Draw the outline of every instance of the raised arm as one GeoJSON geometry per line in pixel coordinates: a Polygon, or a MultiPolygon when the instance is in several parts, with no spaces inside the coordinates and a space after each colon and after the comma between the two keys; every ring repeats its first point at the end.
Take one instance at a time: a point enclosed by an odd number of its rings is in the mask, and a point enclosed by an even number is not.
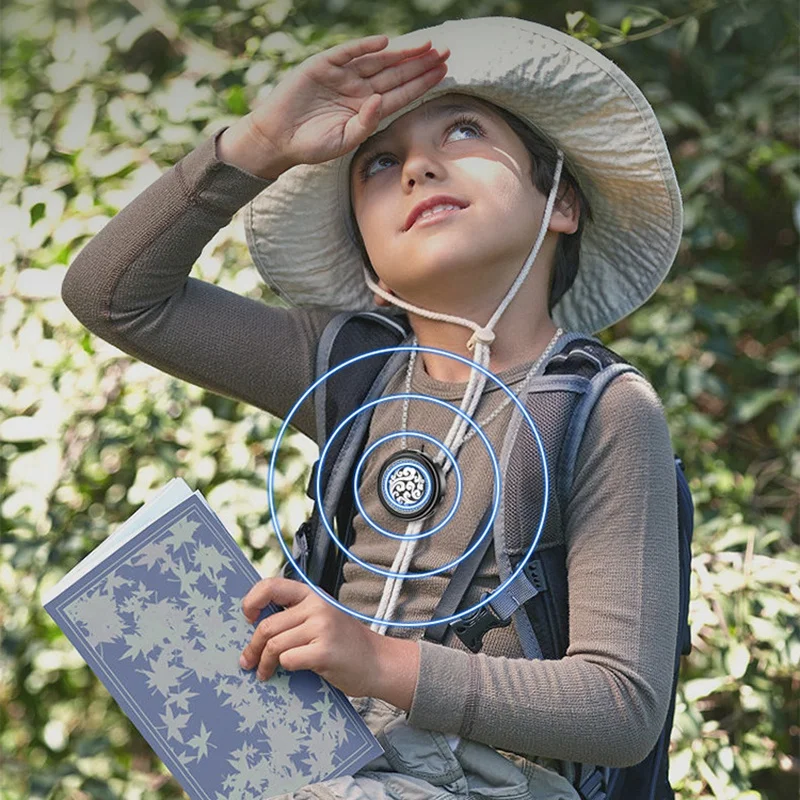
{"type": "MultiPolygon", "coordinates": [[[[193,150],[120,211],[81,251],[67,272],[62,288],[62,299],[78,319],[94,333],[128,353],[164,371],[222,395],[241,400],[283,417],[312,378],[316,339],[331,311],[276,308],[188,276],[204,247],[240,207],[269,185],[269,181],[218,160],[214,146],[225,128],[193,150]]],[[[313,413],[305,409],[294,422],[305,434],[314,437],[313,413]]]]}
{"type": "MultiPolygon", "coordinates": [[[[430,44],[411,50],[387,51],[388,37],[378,36],[352,41],[312,56],[280,82],[261,105],[231,126],[203,142],[119,212],[84,248],[68,269],[62,289],[62,300],[87,328],[126,352],[180,378],[283,417],[312,380],[316,340],[333,311],[274,308],[188,276],[203,248],[237,211],[294,164],[321,163],[356,148],[385,117],[423,93],[445,75],[444,56],[430,49],[430,44]]],[[[315,439],[313,409],[308,401],[293,420],[295,426],[315,439]]]]}

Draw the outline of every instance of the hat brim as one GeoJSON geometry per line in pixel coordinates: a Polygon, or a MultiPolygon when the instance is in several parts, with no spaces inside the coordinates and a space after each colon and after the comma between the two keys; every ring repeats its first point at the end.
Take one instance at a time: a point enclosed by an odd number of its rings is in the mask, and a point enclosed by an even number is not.
{"type": "MultiPolygon", "coordinates": [[[[571,36],[533,22],[502,17],[452,21],[390,39],[388,49],[410,47],[431,39],[436,47],[449,46],[448,73],[432,90],[382,121],[378,131],[421,104],[448,92],[469,94],[501,106],[516,115],[565,153],[565,164],[586,194],[594,217],[583,230],[577,279],[553,310],[553,320],[566,329],[594,333],[618,321],[643,304],[654,293],[669,271],[680,244],[683,221],[680,191],[663,134],[651,106],[636,85],[613,62],[571,36]],[[492,55],[476,59],[475,53],[488,53],[492,55]]],[[[363,264],[350,225],[349,170],[354,152],[318,165],[299,165],[287,171],[248,204],[245,215],[246,240],[258,272],[277,294],[292,305],[351,310],[374,308],[373,296],[363,280],[363,264]]]]}

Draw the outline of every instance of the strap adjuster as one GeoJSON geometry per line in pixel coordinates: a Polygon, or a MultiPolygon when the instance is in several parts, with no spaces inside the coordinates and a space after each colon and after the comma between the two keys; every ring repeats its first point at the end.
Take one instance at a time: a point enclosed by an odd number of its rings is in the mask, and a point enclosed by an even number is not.
{"type": "MultiPolygon", "coordinates": [[[[488,603],[487,603],[468,616],[450,623],[456,635],[474,654],[481,650],[483,637],[489,630],[499,627],[506,627],[511,623],[512,617],[503,620],[495,614],[488,603]]],[[[482,600],[490,593],[484,592],[482,600]]]]}
{"type": "Polygon", "coordinates": [[[527,562],[523,568],[524,573],[536,591],[537,596],[540,592],[548,591],[548,586],[542,562],[537,558],[533,558],[527,562]]]}

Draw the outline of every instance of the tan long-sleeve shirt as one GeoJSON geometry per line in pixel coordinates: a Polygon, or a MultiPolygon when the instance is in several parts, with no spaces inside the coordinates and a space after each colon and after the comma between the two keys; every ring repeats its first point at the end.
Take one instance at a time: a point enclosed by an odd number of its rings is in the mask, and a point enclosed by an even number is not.
{"type": "MultiPolygon", "coordinates": [[[[678,611],[677,513],[672,449],[661,403],[650,385],[638,376],[626,375],[614,381],[592,413],[577,459],[573,494],[566,513],[570,645],[566,657],[557,661],[526,660],[512,626],[488,632],[481,654],[470,653],[456,638],[450,647],[420,640],[420,668],[408,722],[419,727],[455,734],[536,759],[552,758],[615,766],[634,764],[650,751],[664,723],[670,696],[678,611]]],[[[283,418],[312,380],[317,339],[333,310],[273,307],[188,276],[205,245],[241,207],[267,187],[269,182],[217,159],[216,142],[224,127],[187,155],[124,208],[83,249],[67,271],[61,294],[67,306],[88,329],[126,352],[162,370],[224,396],[240,400],[283,418]]],[[[458,452],[465,487],[458,513],[434,538],[420,540],[410,570],[434,569],[462,554],[491,495],[487,456],[479,437],[473,436],[458,452]]],[[[385,578],[350,562],[338,600],[356,611],[376,617],[385,578]]],[[[444,573],[428,579],[405,581],[394,618],[407,621],[430,619],[448,578],[444,573]]],[[[368,563],[390,571],[398,541],[381,535],[357,515],[353,553],[368,563]]],[[[411,403],[408,426],[445,440],[453,415],[434,403],[411,403]]],[[[412,378],[412,391],[459,403],[466,385],[433,380],[418,358],[412,378]]],[[[370,425],[369,442],[401,428],[401,403],[378,405],[370,425]]],[[[379,525],[401,532],[371,492],[364,492],[364,510],[379,525]]],[[[486,426],[485,433],[498,453],[511,411],[510,405],[486,426]]],[[[499,584],[496,566],[487,556],[479,572],[475,594],[499,584]]],[[[474,417],[481,424],[505,394],[489,385],[474,417]]],[[[313,439],[316,435],[313,408],[306,402],[292,423],[313,439]]],[[[371,487],[389,445],[382,445],[366,466],[362,485],[371,487]]],[[[514,390],[531,365],[523,363],[498,376],[514,390]]],[[[419,639],[421,628],[393,628],[390,635],[419,639]]],[[[404,375],[395,375],[386,393],[402,392],[404,375]]],[[[425,524],[436,524],[447,506],[425,524]]]]}

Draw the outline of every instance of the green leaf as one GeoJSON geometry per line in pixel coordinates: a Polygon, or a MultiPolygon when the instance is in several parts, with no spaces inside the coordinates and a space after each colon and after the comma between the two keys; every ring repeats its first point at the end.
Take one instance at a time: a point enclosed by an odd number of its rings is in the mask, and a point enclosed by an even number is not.
{"type": "Polygon", "coordinates": [[[85,792],[86,796],[93,798],[93,800],[118,800],[118,795],[114,792],[106,781],[93,777],[89,777],[82,783],[81,788],[85,792]]]}
{"type": "Polygon", "coordinates": [[[86,736],[79,741],[75,747],[75,751],[76,755],[82,758],[95,756],[108,750],[110,743],[108,737],[104,734],[91,737],[86,736]]]}
{"type": "Polygon", "coordinates": [[[720,553],[736,548],[743,548],[751,538],[755,538],[758,534],[759,530],[756,526],[750,525],[731,525],[722,535],[718,535],[711,546],[712,551],[720,553]]]}
{"type": "Polygon", "coordinates": [[[793,403],[781,410],[776,419],[777,434],[776,439],[778,444],[783,448],[789,448],[793,442],[796,442],[800,428],[800,399],[796,399],[793,403]]]}
{"type": "Polygon", "coordinates": [[[749,620],[749,626],[752,633],[756,639],[769,645],[776,645],[785,640],[786,632],[784,628],[771,620],[766,619],[762,617],[752,616],[749,620]]]}
{"type": "Polygon", "coordinates": [[[772,372],[779,375],[792,375],[800,372],[800,352],[787,348],[783,348],[773,357],[768,364],[768,369],[772,372]]]}
{"type": "Polygon", "coordinates": [[[241,86],[233,86],[228,91],[226,99],[226,103],[229,111],[233,114],[240,116],[244,116],[249,112],[249,108],[245,93],[241,86]]]}
{"type": "Polygon", "coordinates": [[[30,211],[31,226],[35,225],[37,221],[45,216],[46,210],[46,204],[42,202],[38,202],[31,206],[30,211]]]}
{"type": "Polygon", "coordinates": [[[722,689],[729,683],[729,677],[725,675],[706,678],[699,678],[692,680],[686,681],[683,687],[683,693],[687,702],[691,703],[696,701],[722,689]]]}
{"type": "Polygon", "coordinates": [[[141,155],[136,149],[119,145],[101,157],[92,156],[91,158],[79,160],[89,174],[97,178],[106,178],[120,173],[137,163],[141,155]]]}
{"type": "Polygon", "coordinates": [[[761,20],[768,6],[764,3],[749,3],[738,8],[730,4],[723,5],[715,9],[712,15],[710,28],[712,48],[716,52],[722,50],[737,30],[756,24],[761,20]]]}
{"type": "Polygon", "coordinates": [[[733,287],[733,283],[728,274],[725,273],[723,265],[716,265],[708,264],[705,266],[700,266],[694,269],[692,273],[692,278],[698,283],[722,289],[728,289],[733,287]]]}
{"type": "Polygon", "coordinates": [[[708,133],[710,129],[708,124],[702,114],[687,103],[675,102],[666,107],[666,111],[680,127],[700,133],[708,133]]]}
{"type": "Polygon", "coordinates": [[[75,101],[69,108],[64,118],[63,124],[58,131],[56,138],[56,145],[60,151],[73,154],[82,151],[86,146],[93,129],[97,112],[97,101],[92,87],[83,84],[79,90],[75,101]]]}
{"type": "Polygon", "coordinates": [[[742,642],[736,642],[727,653],[725,659],[727,668],[730,676],[735,679],[741,679],[745,674],[750,662],[750,654],[748,649],[742,642]]]}
{"type": "Polygon", "coordinates": [[[577,25],[583,20],[585,16],[585,12],[581,11],[575,12],[567,12],[565,16],[568,30],[570,31],[574,31],[577,25]]]}
{"type": "Polygon", "coordinates": [[[584,16],[585,29],[589,36],[596,37],[601,33],[601,25],[597,19],[586,14],[584,16]]]}
{"type": "Polygon", "coordinates": [[[651,7],[635,5],[630,7],[629,12],[629,18],[631,22],[631,27],[637,28],[640,27],[645,27],[655,21],[667,21],[669,18],[657,9],[651,7]]]}
{"type": "Polygon", "coordinates": [[[79,343],[82,350],[91,356],[95,355],[96,352],[93,344],[92,335],[88,330],[85,330],[80,338],[79,343]]]}
{"type": "Polygon", "coordinates": [[[712,47],[714,51],[718,52],[723,48],[735,31],[737,26],[735,20],[730,10],[730,6],[726,6],[715,10],[712,16],[710,30],[712,47]]]}
{"type": "Polygon", "coordinates": [[[695,17],[689,17],[683,24],[680,29],[678,37],[679,47],[684,54],[687,54],[693,50],[697,41],[700,25],[699,20],[695,17]]]}
{"type": "Polygon", "coordinates": [[[744,394],[736,403],[734,411],[734,419],[738,422],[747,422],[759,415],[772,404],[780,399],[782,392],[776,388],[769,389],[760,389],[744,394]]]}
{"type": "Polygon", "coordinates": [[[689,196],[704,184],[708,179],[719,171],[723,167],[723,163],[722,159],[715,155],[706,155],[698,158],[689,164],[689,169],[688,173],[681,182],[681,187],[684,194],[689,196]]]}

